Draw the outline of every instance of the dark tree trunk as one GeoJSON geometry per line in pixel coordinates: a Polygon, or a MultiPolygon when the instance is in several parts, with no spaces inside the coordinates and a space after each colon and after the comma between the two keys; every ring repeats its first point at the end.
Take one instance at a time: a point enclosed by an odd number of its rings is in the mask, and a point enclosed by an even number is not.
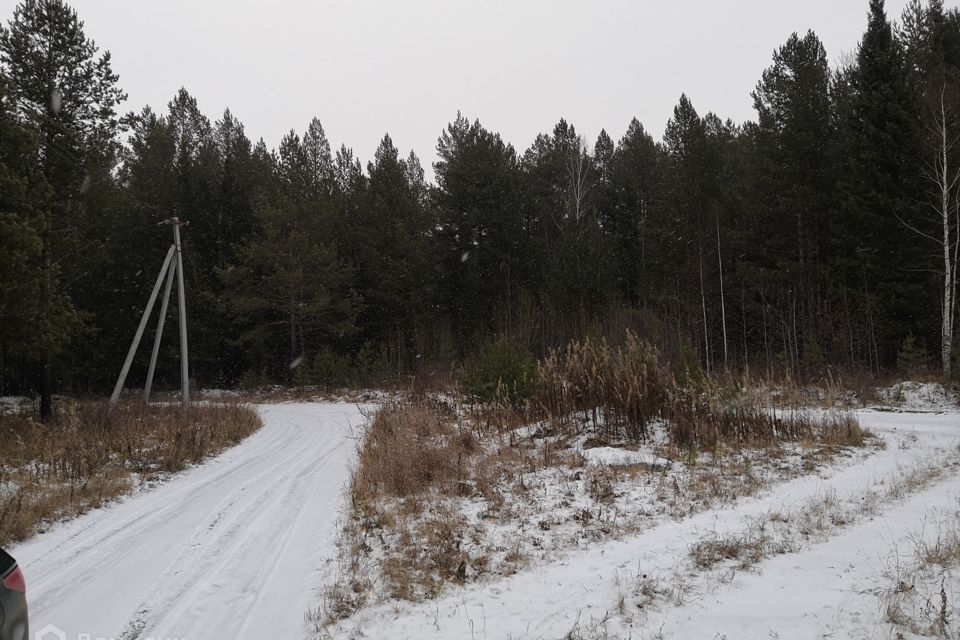
{"type": "Polygon", "coordinates": [[[53,417],[52,390],[52,370],[49,355],[45,359],[42,367],[40,385],[40,414],[41,422],[46,423],[50,422],[53,417]]]}

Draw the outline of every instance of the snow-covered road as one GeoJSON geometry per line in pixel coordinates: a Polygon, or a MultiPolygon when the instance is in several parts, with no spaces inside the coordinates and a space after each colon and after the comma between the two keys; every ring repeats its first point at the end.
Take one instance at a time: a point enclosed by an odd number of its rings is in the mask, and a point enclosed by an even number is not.
{"type": "MultiPolygon", "coordinates": [[[[34,632],[51,623],[66,631],[66,639],[94,638],[214,640],[255,638],[302,639],[312,635],[303,614],[320,602],[319,588],[331,577],[337,521],[363,415],[352,404],[310,404],[262,405],[264,427],[235,448],[156,487],[62,525],[12,549],[26,571],[34,632]]],[[[565,637],[578,623],[610,619],[593,637],[622,638],[779,638],[873,637],[882,622],[875,591],[892,548],[909,547],[910,537],[930,510],[958,504],[960,478],[954,466],[937,481],[799,553],[769,559],[755,572],[740,573],[730,584],[707,584],[691,573],[680,576],[690,588],[681,607],[665,602],[627,620],[617,613],[617,600],[641,572],[669,577],[693,541],[710,532],[735,531],[750,519],[773,510],[790,509],[811,497],[833,491],[842,499],[884,483],[911,467],[958,454],[960,414],[887,413],[863,411],[860,422],[880,433],[889,446],[864,460],[780,484],[760,495],[682,520],[665,522],[640,534],[572,553],[561,561],[531,568],[509,578],[452,589],[439,599],[419,604],[389,603],[368,608],[329,632],[334,637],[353,637],[359,629],[368,638],[459,640],[463,638],[545,639],[565,637]]]]}
{"type": "Polygon", "coordinates": [[[187,640],[301,638],[308,634],[304,613],[319,602],[318,592],[335,549],[333,544],[343,491],[356,446],[356,428],[364,419],[353,405],[309,403],[260,406],[264,427],[233,449],[158,486],[103,509],[99,509],[11,549],[23,568],[27,579],[32,631],[36,632],[51,624],[63,630],[68,638],[182,638],[187,640]]]}

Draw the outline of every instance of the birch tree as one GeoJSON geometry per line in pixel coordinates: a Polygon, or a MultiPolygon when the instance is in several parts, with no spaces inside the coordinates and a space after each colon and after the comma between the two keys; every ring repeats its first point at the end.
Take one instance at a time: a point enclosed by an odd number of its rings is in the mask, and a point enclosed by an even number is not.
{"type": "Polygon", "coordinates": [[[907,222],[903,223],[917,233],[940,245],[943,263],[943,272],[941,308],[941,358],[944,375],[950,377],[955,322],[958,254],[960,247],[960,208],[958,202],[957,186],[960,181],[960,160],[956,156],[957,144],[960,139],[960,124],[951,105],[955,102],[956,86],[943,74],[937,88],[928,94],[929,116],[928,135],[931,159],[923,169],[924,176],[931,186],[931,204],[940,233],[936,235],[930,234],[907,222]]]}
{"type": "Polygon", "coordinates": [[[583,216],[585,201],[594,181],[589,152],[582,136],[576,136],[574,144],[568,150],[566,196],[569,214],[573,216],[574,222],[579,222],[583,216]]]}

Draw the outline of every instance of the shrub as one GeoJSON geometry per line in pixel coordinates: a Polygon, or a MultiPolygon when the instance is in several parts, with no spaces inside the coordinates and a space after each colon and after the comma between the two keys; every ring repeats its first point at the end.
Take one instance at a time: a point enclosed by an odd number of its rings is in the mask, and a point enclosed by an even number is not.
{"type": "Polygon", "coordinates": [[[826,364],[826,357],[822,348],[814,335],[808,334],[803,338],[802,361],[804,371],[809,374],[814,374],[823,370],[826,364]]]}
{"type": "Polygon", "coordinates": [[[389,367],[384,353],[375,349],[370,342],[365,342],[360,348],[351,354],[340,353],[328,347],[322,347],[312,359],[306,378],[313,384],[328,388],[338,388],[369,384],[388,371],[389,367]]]}
{"type": "Polygon", "coordinates": [[[521,407],[533,396],[538,384],[538,372],[536,360],[524,349],[505,341],[499,341],[487,347],[478,356],[467,361],[459,377],[460,388],[467,400],[476,403],[488,403],[498,400],[504,400],[514,407],[521,407]]]}
{"type": "Polygon", "coordinates": [[[271,381],[269,376],[264,371],[255,369],[248,369],[243,373],[239,382],[239,389],[246,391],[255,391],[269,385],[271,381]]]}
{"type": "Polygon", "coordinates": [[[340,387],[345,386],[353,382],[353,364],[348,356],[342,355],[335,352],[328,347],[324,347],[317,352],[311,364],[310,378],[313,383],[326,387],[340,387]]]}
{"type": "Polygon", "coordinates": [[[679,358],[675,362],[673,367],[674,377],[680,386],[690,388],[702,388],[706,382],[707,379],[695,350],[686,342],[680,350],[679,358]]]}
{"type": "Polygon", "coordinates": [[[925,369],[928,363],[929,357],[927,352],[922,343],[918,342],[911,332],[904,339],[898,354],[897,363],[899,371],[909,374],[913,374],[921,371],[925,369]]]}

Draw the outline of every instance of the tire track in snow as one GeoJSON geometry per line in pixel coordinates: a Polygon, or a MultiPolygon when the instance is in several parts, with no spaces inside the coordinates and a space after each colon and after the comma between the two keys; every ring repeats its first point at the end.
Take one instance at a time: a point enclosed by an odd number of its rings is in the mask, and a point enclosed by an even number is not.
{"type": "Polygon", "coordinates": [[[304,611],[310,605],[323,558],[335,555],[332,536],[351,462],[355,453],[351,428],[364,420],[355,405],[315,404],[262,405],[263,428],[232,449],[153,488],[59,526],[13,549],[26,573],[34,628],[54,623],[74,639],[81,635],[116,637],[262,638],[258,620],[250,620],[254,608],[272,624],[267,637],[301,637],[307,635],[304,611]]]}
{"type": "MultiPolygon", "coordinates": [[[[44,593],[51,585],[55,588],[63,583],[65,574],[73,570],[83,570],[83,562],[86,555],[106,543],[126,548],[139,539],[159,520],[169,517],[179,508],[182,498],[200,489],[215,490],[233,478],[237,470],[227,466],[211,477],[193,482],[183,482],[176,486],[168,486],[173,483],[161,483],[144,492],[148,495],[160,490],[167,493],[165,506],[158,508],[150,500],[141,508],[113,508],[136,499],[140,496],[124,498],[118,504],[106,506],[105,511],[120,512],[108,519],[92,518],[82,518],[77,520],[69,533],[46,547],[44,555],[20,563],[37,576],[31,583],[31,596],[39,600],[49,598],[55,600],[58,592],[44,593]]],[[[269,442],[267,456],[281,449],[283,441],[274,437],[269,442]]],[[[123,557],[118,554],[106,560],[102,568],[110,568],[123,557]]],[[[206,464],[221,465],[228,452],[206,464]]],[[[260,432],[250,437],[256,438],[260,432]]]]}
{"type": "MultiPolygon", "coordinates": [[[[36,584],[31,583],[31,600],[58,602],[87,569],[86,559],[104,545],[109,544],[116,552],[100,562],[97,570],[103,572],[116,567],[124,561],[124,552],[136,547],[160,522],[170,521],[186,499],[200,491],[209,492],[223,490],[228,482],[235,479],[236,469],[228,467],[210,479],[185,484],[181,487],[175,487],[159,509],[155,508],[150,500],[142,509],[133,509],[133,515],[121,518],[102,527],[92,524],[70,537],[73,546],[59,545],[50,551],[33,566],[28,564],[26,569],[41,577],[36,584]],[[46,565],[57,560],[59,553],[67,552],[72,558],[66,563],[61,563],[52,570],[46,565]]],[[[282,441],[274,440],[266,455],[272,455],[282,451],[282,441]]],[[[244,485],[260,480],[272,471],[268,469],[262,471],[244,485]]],[[[227,501],[242,488],[235,488],[222,500],[227,501]]],[[[166,486],[160,483],[153,491],[165,492],[166,486]]],[[[284,462],[295,459],[298,453],[292,453],[284,462]]]]}
{"type": "MultiPolygon", "coordinates": [[[[230,495],[229,503],[212,514],[213,526],[200,525],[195,530],[195,537],[183,550],[180,555],[158,580],[121,637],[125,640],[134,640],[163,620],[172,617],[175,621],[187,613],[174,614],[179,602],[191,603],[188,593],[195,590],[205,577],[216,577],[228,570],[243,569],[247,567],[233,567],[238,558],[276,556],[283,550],[275,549],[272,538],[283,531],[287,539],[294,528],[279,531],[262,525],[288,512],[298,483],[311,473],[313,464],[323,464],[334,452],[329,450],[302,467],[295,476],[290,468],[270,482],[264,483],[254,498],[235,495],[239,492],[245,493],[255,481],[250,481],[230,495]],[[246,497],[246,504],[233,509],[238,497],[246,497]],[[268,539],[264,540],[255,534],[268,531],[268,539]]],[[[236,612],[245,616],[251,614],[248,607],[236,612]]],[[[225,636],[235,636],[226,630],[222,630],[225,636]]],[[[294,458],[302,458],[303,453],[298,453],[294,458]]],[[[147,635],[158,635],[150,631],[147,635]]]]}

